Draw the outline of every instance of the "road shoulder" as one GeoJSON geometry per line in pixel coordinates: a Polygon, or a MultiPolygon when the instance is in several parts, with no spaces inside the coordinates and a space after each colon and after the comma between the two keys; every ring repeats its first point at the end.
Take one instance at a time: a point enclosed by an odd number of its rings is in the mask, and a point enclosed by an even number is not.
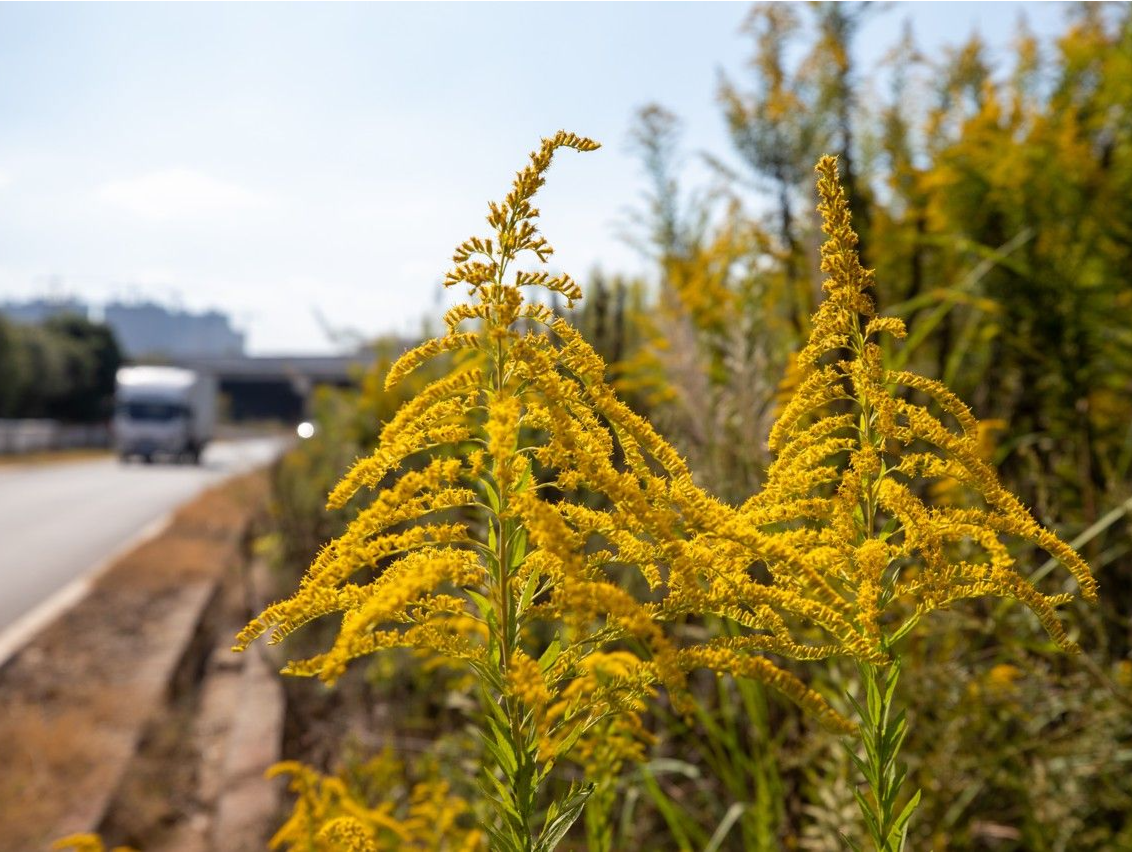
{"type": "Polygon", "coordinates": [[[192,693],[192,684],[203,677],[210,652],[235,614],[230,610],[233,591],[237,599],[247,561],[247,537],[250,525],[266,501],[266,475],[258,473],[243,476],[205,493],[176,513],[166,529],[134,549],[95,579],[85,597],[54,620],[0,668],[0,824],[8,827],[0,837],[0,852],[23,852],[46,847],[53,838],[101,827],[138,751],[180,694],[192,693]]]}

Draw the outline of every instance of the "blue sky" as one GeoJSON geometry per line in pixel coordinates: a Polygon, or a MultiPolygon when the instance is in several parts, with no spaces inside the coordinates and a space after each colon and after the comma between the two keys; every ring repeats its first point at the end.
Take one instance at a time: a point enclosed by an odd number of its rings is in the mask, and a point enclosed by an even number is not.
{"type": "MultiPolygon", "coordinates": [[[[701,3],[238,4],[0,4],[0,300],[52,294],[93,300],[146,297],[195,309],[215,307],[231,313],[255,352],[328,351],[334,348],[314,317],[317,309],[331,325],[370,334],[416,331],[424,314],[435,314],[438,286],[454,244],[482,230],[487,199],[500,197],[531,146],[560,127],[596,138],[606,146],[596,154],[561,156],[540,199],[544,232],[556,248],[555,265],[581,279],[597,264],[608,270],[638,271],[644,262],[618,238],[645,185],[625,142],[635,108],[655,100],[685,120],[687,148],[727,157],[729,144],[714,96],[719,69],[741,81],[750,43],[738,30],[749,4],[701,3]]],[[[1008,45],[1021,10],[1039,35],[1060,32],[1066,9],[1062,3],[896,3],[865,26],[856,49],[867,70],[885,53],[908,16],[929,55],[964,40],[976,27],[994,48],[1008,45]]]]}

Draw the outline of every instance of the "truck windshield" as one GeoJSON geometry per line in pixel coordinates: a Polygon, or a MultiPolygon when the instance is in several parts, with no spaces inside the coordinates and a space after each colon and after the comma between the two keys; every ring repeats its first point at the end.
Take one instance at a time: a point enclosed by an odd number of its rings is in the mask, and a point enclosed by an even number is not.
{"type": "Polygon", "coordinates": [[[130,420],[138,421],[165,422],[186,416],[187,410],[183,405],[172,403],[152,401],[131,401],[119,403],[117,407],[118,414],[130,420]]]}

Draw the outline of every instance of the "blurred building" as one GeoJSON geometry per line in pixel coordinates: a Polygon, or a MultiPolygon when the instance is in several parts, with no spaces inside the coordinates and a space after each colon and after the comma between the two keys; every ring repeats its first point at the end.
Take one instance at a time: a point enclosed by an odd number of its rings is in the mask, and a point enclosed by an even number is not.
{"type": "MultiPolygon", "coordinates": [[[[167,359],[236,357],[244,354],[245,334],[233,328],[228,315],[215,311],[197,313],[167,308],[152,302],[112,302],[103,308],[101,321],[111,327],[122,351],[130,359],[148,358],[167,359]]],[[[38,298],[20,302],[12,301],[0,303],[0,314],[11,321],[26,324],[39,324],[55,316],[76,314],[89,319],[98,319],[90,305],[75,298],[38,298]]]]}
{"type": "Polygon", "coordinates": [[[234,329],[228,316],[217,311],[210,311],[198,314],[177,310],[172,310],[150,302],[133,303],[113,302],[106,306],[103,313],[103,321],[111,327],[124,352],[131,358],[151,357],[180,358],[220,357],[240,356],[244,353],[245,335],[234,329]]]}
{"type": "Polygon", "coordinates": [[[39,298],[22,302],[0,302],[0,315],[14,322],[26,324],[39,324],[53,317],[63,315],[78,315],[89,319],[89,305],[72,298],[55,299],[39,298]]]}

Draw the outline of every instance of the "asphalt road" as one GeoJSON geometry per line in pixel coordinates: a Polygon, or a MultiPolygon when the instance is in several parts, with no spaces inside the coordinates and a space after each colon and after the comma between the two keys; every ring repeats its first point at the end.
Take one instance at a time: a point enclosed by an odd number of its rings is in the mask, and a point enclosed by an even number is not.
{"type": "Polygon", "coordinates": [[[0,646],[5,636],[26,627],[37,609],[48,607],[61,591],[97,570],[145,531],[202,490],[229,477],[267,463],[283,450],[285,442],[278,438],[216,442],[206,449],[201,465],[123,464],[112,458],[80,461],[0,466],[0,646]]]}

